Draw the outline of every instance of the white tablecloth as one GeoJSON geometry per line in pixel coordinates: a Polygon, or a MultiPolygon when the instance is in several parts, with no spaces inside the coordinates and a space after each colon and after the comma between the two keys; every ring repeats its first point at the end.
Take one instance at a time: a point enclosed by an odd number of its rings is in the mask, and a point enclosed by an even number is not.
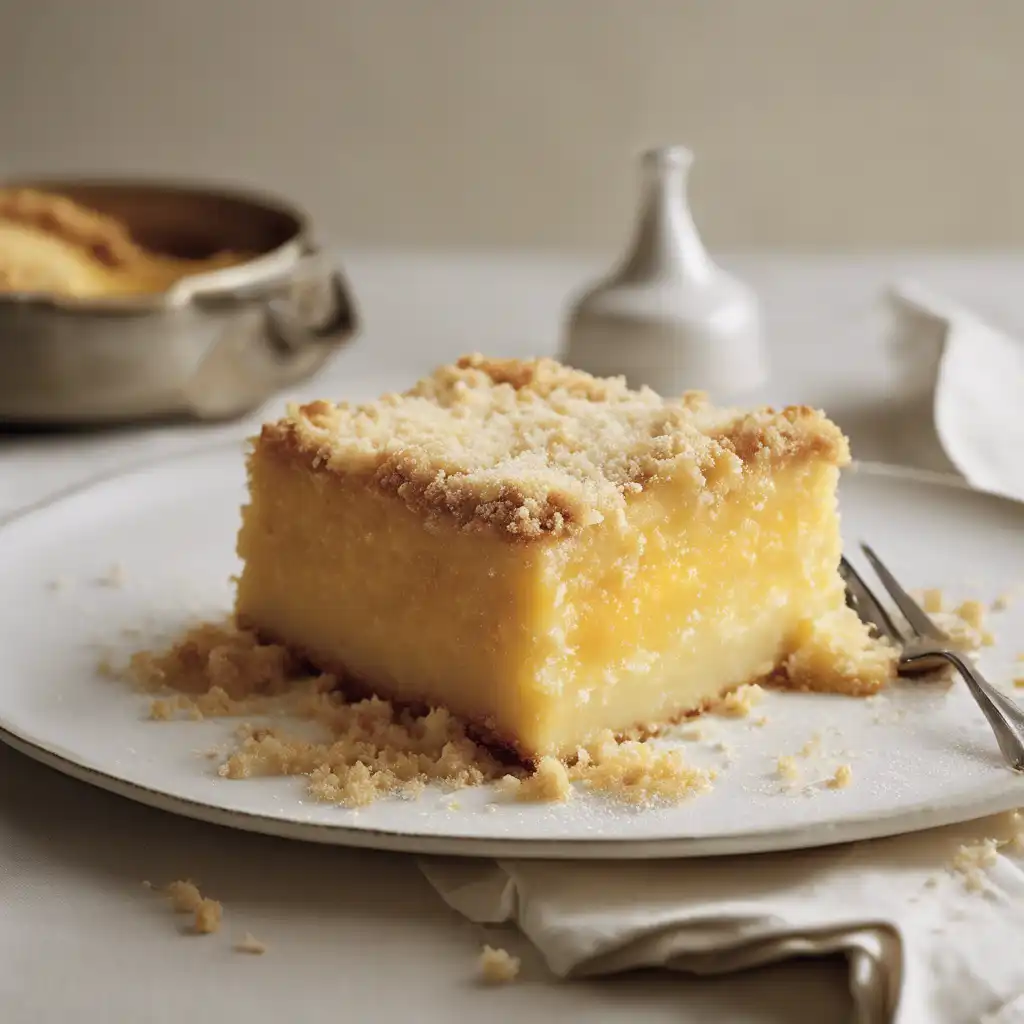
{"type": "MultiPolygon", "coordinates": [[[[493,1022],[566,1018],[634,1021],[841,1022],[849,1012],[842,964],[794,964],[733,978],[695,979],[653,974],[598,982],[554,983],[513,934],[490,939],[524,953],[523,981],[499,990],[481,990],[473,982],[475,956],[485,935],[442,906],[408,858],[307,846],[217,829],[147,810],[64,779],[0,747],[0,1019],[6,1024],[84,1019],[116,1022],[244,1020],[251,1024],[337,1015],[355,1021],[486,1019],[493,1022]],[[183,937],[165,908],[140,883],[192,876],[226,906],[226,936],[183,937]],[[250,930],[271,947],[263,958],[231,952],[229,937],[250,930]]],[[[911,277],[962,301],[1012,331],[1024,332],[1023,258],[780,258],[763,256],[724,261],[757,287],[765,303],[773,374],[765,398],[822,405],[846,428],[860,458],[949,468],[926,428],[927,412],[913,368],[890,359],[882,290],[895,278],[911,277]]],[[[554,352],[565,298],[601,265],[590,260],[526,255],[351,253],[344,260],[365,317],[365,332],[304,395],[357,398],[398,386],[465,350],[516,356],[554,352]]],[[[246,423],[207,428],[179,427],[58,436],[0,435],[0,514],[94,475],[131,463],[252,431],[257,416],[246,423]]]]}

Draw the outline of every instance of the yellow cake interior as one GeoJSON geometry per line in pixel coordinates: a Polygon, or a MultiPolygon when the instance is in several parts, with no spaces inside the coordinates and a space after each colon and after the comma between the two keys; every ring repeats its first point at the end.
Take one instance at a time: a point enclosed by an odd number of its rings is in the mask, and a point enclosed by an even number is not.
{"type": "Polygon", "coordinates": [[[807,409],[751,415],[714,410],[695,395],[675,404],[549,363],[497,363],[475,357],[439,372],[432,383],[372,407],[338,407],[316,402],[265,428],[250,457],[250,496],[237,546],[243,563],[237,594],[238,620],[388,699],[445,707],[524,759],[567,757],[606,729],[621,734],[657,726],[703,707],[739,685],[791,670],[796,686],[856,693],[871,692],[892,675],[892,655],[873,644],[843,602],[836,492],[839,468],[847,457],[845,439],[824,417],[807,409]]]}

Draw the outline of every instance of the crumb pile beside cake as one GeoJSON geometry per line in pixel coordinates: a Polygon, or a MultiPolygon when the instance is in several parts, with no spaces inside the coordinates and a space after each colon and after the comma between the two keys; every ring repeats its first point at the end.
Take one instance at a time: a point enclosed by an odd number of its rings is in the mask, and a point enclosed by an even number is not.
{"type": "Polygon", "coordinates": [[[363,691],[401,706],[443,708],[484,741],[534,764],[546,756],[570,761],[602,737],[642,735],[714,703],[743,684],[769,679],[800,688],[862,694],[873,693],[894,674],[893,652],[872,639],[844,603],[836,494],[839,469],[850,458],[845,437],[824,415],[804,407],[746,412],[716,409],[696,393],[671,401],[547,361],[498,361],[472,355],[439,370],[407,392],[362,405],[311,403],[264,427],[249,458],[250,501],[243,513],[236,613],[240,624],[363,691]]]}

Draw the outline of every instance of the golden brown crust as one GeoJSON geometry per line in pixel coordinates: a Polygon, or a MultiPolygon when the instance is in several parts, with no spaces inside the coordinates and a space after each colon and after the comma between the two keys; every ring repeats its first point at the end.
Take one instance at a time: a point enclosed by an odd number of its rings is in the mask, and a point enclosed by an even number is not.
{"type": "Polygon", "coordinates": [[[535,540],[566,535],[623,513],[627,500],[657,479],[683,482],[696,493],[725,494],[750,472],[761,473],[799,459],[816,459],[843,466],[849,459],[848,441],[822,413],[803,407],[745,412],[715,408],[698,392],[667,400],[647,389],[631,391],[621,378],[600,379],[549,360],[491,360],[474,354],[440,369],[400,396],[392,394],[361,406],[317,401],[290,409],[286,418],[265,425],[254,447],[397,497],[409,508],[423,516],[445,518],[464,529],[491,531],[510,540],[535,540]]]}

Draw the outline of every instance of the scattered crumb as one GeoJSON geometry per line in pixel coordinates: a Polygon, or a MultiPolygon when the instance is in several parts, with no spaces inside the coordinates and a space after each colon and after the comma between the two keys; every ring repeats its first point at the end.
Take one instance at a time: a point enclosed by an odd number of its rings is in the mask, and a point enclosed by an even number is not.
{"type": "Polygon", "coordinates": [[[509,983],[518,976],[521,965],[520,959],[510,954],[503,948],[494,948],[489,945],[485,945],[478,959],[478,969],[481,980],[487,984],[493,985],[509,983]]]}
{"type": "Polygon", "coordinates": [[[853,776],[852,767],[848,764],[839,765],[834,774],[828,783],[829,788],[838,789],[847,788],[852,781],[853,776]]]}
{"type": "Polygon", "coordinates": [[[1013,679],[1013,685],[1018,688],[1024,688],[1024,676],[1018,676],[1013,679]]]}
{"type": "Polygon", "coordinates": [[[971,599],[961,602],[953,611],[932,613],[932,618],[935,623],[958,647],[967,652],[974,652],[985,646],[990,646],[996,641],[993,633],[985,627],[985,618],[987,610],[984,604],[977,600],[971,599]]]}
{"type": "Polygon", "coordinates": [[[193,913],[197,911],[202,902],[203,898],[198,888],[193,882],[186,880],[178,880],[170,883],[163,891],[170,901],[173,910],[177,913],[193,913]]]}
{"type": "Polygon", "coordinates": [[[943,590],[936,588],[927,588],[920,592],[919,599],[921,605],[924,611],[930,614],[938,613],[942,612],[944,605],[944,599],[943,590]]]}
{"type": "Polygon", "coordinates": [[[930,889],[937,887],[939,883],[939,877],[934,875],[927,878],[924,883],[924,887],[930,889]]]}
{"type": "MultiPolygon", "coordinates": [[[[216,932],[220,927],[223,911],[222,905],[217,901],[203,896],[195,883],[187,880],[178,880],[170,883],[161,892],[170,902],[172,909],[175,913],[189,913],[194,915],[194,931],[199,934],[208,934],[216,932]]],[[[151,883],[143,882],[145,888],[154,888],[151,883]]]]}
{"type": "Polygon", "coordinates": [[[222,906],[218,901],[207,898],[202,898],[195,911],[194,927],[196,932],[200,934],[211,934],[217,932],[220,927],[223,913],[222,906]]]}
{"type": "Polygon", "coordinates": [[[815,733],[803,746],[799,752],[799,756],[806,758],[814,756],[820,753],[822,744],[822,738],[820,733],[815,733]]]}
{"type": "MultiPolygon", "coordinates": [[[[698,742],[706,739],[706,731],[700,726],[691,725],[686,727],[678,732],[679,738],[689,741],[694,741],[698,742]]],[[[1024,660],[1024,655],[1021,659],[1024,660]]]]}
{"type": "Polygon", "coordinates": [[[617,799],[636,804],[676,803],[707,790],[715,776],[713,771],[688,766],[680,749],[659,746],[653,743],[630,740],[617,742],[611,732],[606,732],[588,747],[589,759],[570,768],[568,773],[570,780],[579,781],[586,788],[602,792],[617,799]]]}
{"type": "Polygon", "coordinates": [[[897,651],[889,641],[875,637],[851,608],[844,606],[814,619],[801,622],[796,640],[796,648],[786,660],[785,667],[789,689],[840,693],[851,696],[867,696],[875,693],[895,679],[897,664],[897,651]]]}
{"type": "Polygon", "coordinates": [[[266,944],[256,938],[250,933],[246,932],[241,939],[236,943],[234,948],[238,951],[253,955],[263,955],[267,950],[266,944]]]}
{"type": "Polygon", "coordinates": [[[991,611],[998,612],[1006,610],[1010,605],[1012,603],[1013,595],[1009,593],[1005,593],[996,597],[991,606],[991,611]]]}
{"type": "Polygon", "coordinates": [[[955,616],[956,615],[964,622],[975,629],[981,629],[984,623],[986,609],[982,602],[972,599],[963,601],[954,611],[955,616]]]}
{"type": "Polygon", "coordinates": [[[521,778],[507,773],[496,782],[495,787],[499,792],[506,795],[515,796],[521,787],[522,783],[521,778]]]}
{"type": "Polygon", "coordinates": [[[516,799],[523,801],[552,802],[565,802],[572,797],[573,791],[568,772],[564,764],[554,757],[543,757],[539,761],[533,774],[528,777],[515,789],[516,799]]]}
{"type": "Polygon", "coordinates": [[[151,701],[149,716],[151,720],[164,721],[172,719],[174,716],[176,705],[173,700],[158,698],[151,701]]]}
{"type": "Polygon", "coordinates": [[[118,563],[114,563],[104,574],[98,577],[96,581],[99,585],[114,588],[120,588],[124,586],[125,582],[125,574],[123,566],[118,563]]]}
{"type": "Polygon", "coordinates": [[[963,876],[966,888],[973,892],[982,891],[986,886],[986,871],[997,863],[999,842],[993,838],[987,838],[976,842],[960,846],[953,859],[952,866],[954,870],[963,876]]]}
{"type": "Polygon", "coordinates": [[[716,713],[731,717],[746,717],[763,698],[764,690],[759,684],[754,683],[741,686],[726,695],[711,709],[716,713]]]}
{"type": "Polygon", "coordinates": [[[767,716],[761,716],[753,721],[752,725],[756,727],[763,727],[767,725],[768,721],[767,716]]]}
{"type": "Polygon", "coordinates": [[[777,774],[786,781],[793,782],[797,781],[800,776],[800,771],[797,763],[794,757],[787,755],[778,756],[776,768],[777,774]]]}
{"type": "Polygon", "coordinates": [[[177,694],[154,698],[149,714],[158,719],[238,716],[280,711],[315,724],[326,734],[322,742],[290,736],[275,728],[244,726],[238,732],[237,745],[218,768],[220,776],[233,780],[272,775],[306,776],[308,791],[314,798],[352,808],[364,806],[385,795],[416,796],[433,780],[455,789],[498,778],[507,771],[490,752],[469,738],[461,724],[442,708],[418,714],[375,698],[349,702],[331,675],[310,676],[282,646],[261,643],[254,634],[228,623],[195,626],[167,650],[137,652],[129,662],[128,678],[143,691],[175,690],[177,694]]]}

